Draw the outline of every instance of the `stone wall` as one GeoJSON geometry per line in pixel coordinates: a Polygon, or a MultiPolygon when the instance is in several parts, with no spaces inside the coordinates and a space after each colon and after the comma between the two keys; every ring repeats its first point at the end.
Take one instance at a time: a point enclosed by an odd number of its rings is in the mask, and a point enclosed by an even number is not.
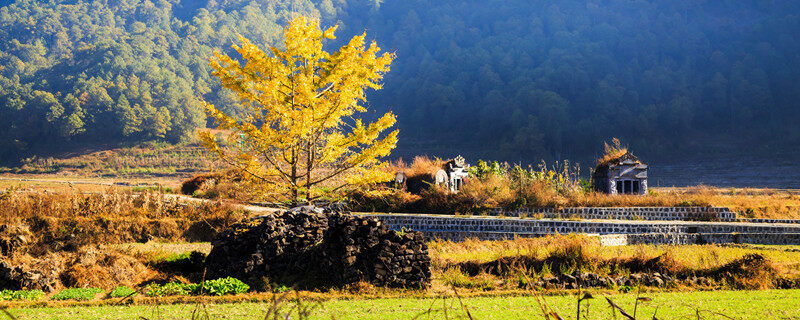
{"type": "Polygon", "coordinates": [[[552,219],[597,219],[620,220],[646,220],[669,221],[736,221],[737,214],[724,207],[572,207],[570,208],[523,208],[509,211],[498,208],[488,213],[492,215],[500,215],[510,217],[522,217],[552,219]]]}
{"type": "Polygon", "coordinates": [[[615,234],[609,234],[607,235],[598,235],[599,241],[602,246],[621,246],[628,245],[628,239],[627,235],[615,234]]]}
{"type": "Polygon", "coordinates": [[[670,244],[674,245],[689,244],[706,244],[710,243],[719,244],[753,244],[776,245],[796,245],[800,244],[800,233],[794,233],[775,234],[755,233],[697,233],[695,234],[647,234],[617,235],[626,239],[626,244],[670,244]]]}
{"type": "Polygon", "coordinates": [[[756,219],[744,218],[740,218],[736,220],[739,222],[760,223],[777,223],[796,224],[800,224],[800,220],[796,219],[770,219],[760,218],[756,219]]]}
{"type": "Polygon", "coordinates": [[[366,216],[377,218],[393,229],[399,230],[403,228],[423,232],[473,232],[531,234],[558,234],[578,233],[615,234],[672,233],[772,233],[800,233],[800,224],[736,223],[676,221],[580,221],[487,217],[471,217],[439,215],[391,214],[362,214],[366,216]]]}
{"type": "Polygon", "coordinates": [[[489,217],[470,217],[435,215],[393,214],[363,214],[367,216],[377,218],[390,228],[397,230],[413,230],[422,232],[426,237],[447,239],[456,241],[468,238],[474,238],[490,240],[520,237],[536,237],[549,234],[565,234],[574,233],[608,235],[652,235],[641,238],[651,237],[655,243],[669,243],[673,241],[685,243],[697,243],[691,234],[721,234],[717,240],[707,242],[725,243],[725,239],[732,241],[750,241],[745,243],[775,242],[782,241],[786,244],[800,244],[800,238],[783,236],[789,234],[800,234],[800,224],[717,222],[670,221],[576,221],[489,217]],[[735,238],[733,234],[748,234],[753,236],[735,238]],[[656,240],[659,235],[670,235],[666,240],[656,240]],[[683,234],[689,240],[682,240],[683,234]]]}

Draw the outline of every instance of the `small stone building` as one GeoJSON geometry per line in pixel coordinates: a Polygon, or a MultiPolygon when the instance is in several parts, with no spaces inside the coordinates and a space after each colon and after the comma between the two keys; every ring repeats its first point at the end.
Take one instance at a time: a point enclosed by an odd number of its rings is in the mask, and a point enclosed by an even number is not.
{"type": "Polygon", "coordinates": [[[635,156],[631,152],[626,152],[620,156],[603,161],[596,166],[592,175],[592,180],[595,191],[611,194],[624,194],[643,195],[647,194],[647,175],[648,165],[644,164],[635,156]]]}

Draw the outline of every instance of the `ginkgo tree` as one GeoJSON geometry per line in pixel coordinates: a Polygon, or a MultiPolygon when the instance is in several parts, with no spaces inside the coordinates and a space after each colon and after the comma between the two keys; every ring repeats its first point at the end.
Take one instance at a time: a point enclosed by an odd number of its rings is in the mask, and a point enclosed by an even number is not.
{"type": "Polygon", "coordinates": [[[314,200],[328,193],[338,191],[348,186],[358,186],[390,180],[391,176],[385,169],[386,165],[381,159],[388,156],[397,143],[397,130],[388,132],[397,120],[390,111],[368,125],[356,116],[367,111],[365,91],[369,89],[377,90],[394,57],[394,53],[382,52],[375,42],[365,44],[366,33],[355,36],[336,52],[330,53],[323,50],[323,43],[328,39],[334,39],[335,26],[323,31],[317,21],[300,16],[291,20],[283,31],[283,47],[269,47],[267,52],[240,36],[241,45],[232,45],[241,56],[241,61],[217,52],[211,60],[212,74],[220,79],[222,87],[230,90],[237,95],[245,111],[234,117],[205,102],[206,113],[229,132],[227,144],[223,144],[208,130],[200,132],[200,138],[204,146],[228,163],[242,170],[263,196],[287,200],[293,205],[314,200]]]}

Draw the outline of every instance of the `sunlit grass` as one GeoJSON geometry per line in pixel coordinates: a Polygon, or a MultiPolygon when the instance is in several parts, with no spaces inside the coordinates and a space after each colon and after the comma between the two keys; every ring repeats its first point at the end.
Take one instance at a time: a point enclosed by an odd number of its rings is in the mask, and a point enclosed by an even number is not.
{"type": "Polygon", "coordinates": [[[196,251],[206,254],[210,252],[212,246],[209,242],[187,243],[164,243],[151,241],[146,243],[131,243],[110,245],[109,248],[129,254],[143,260],[150,262],[172,261],[178,259],[187,258],[191,252],[196,251]]]}
{"type": "MultiPolygon", "coordinates": [[[[311,319],[411,319],[418,315],[420,319],[444,319],[446,310],[448,318],[466,318],[465,307],[474,319],[543,319],[536,296],[465,297],[462,302],[450,295],[440,298],[345,299],[324,301],[313,309],[311,319]]],[[[789,319],[800,313],[800,290],[765,290],[761,291],[727,291],[656,293],[642,294],[653,300],[642,304],[637,308],[638,318],[649,319],[655,314],[660,319],[697,319],[698,311],[701,319],[725,319],[711,312],[723,314],[736,319],[789,319]]],[[[263,319],[270,302],[240,302],[238,303],[199,305],[191,304],[107,306],[89,306],[10,309],[10,313],[22,319],[99,319],[191,319],[194,311],[204,316],[207,312],[211,319],[263,319]]],[[[543,301],[549,308],[565,318],[574,317],[577,297],[573,295],[545,296],[543,301]]],[[[601,293],[595,293],[595,299],[588,300],[589,309],[582,309],[584,315],[588,314],[590,319],[613,319],[609,306],[601,293]]],[[[607,297],[631,313],[637,293],[608,295],[607,297]]],[[[308,306],[314,302],[304,301],[308,306]]]]}

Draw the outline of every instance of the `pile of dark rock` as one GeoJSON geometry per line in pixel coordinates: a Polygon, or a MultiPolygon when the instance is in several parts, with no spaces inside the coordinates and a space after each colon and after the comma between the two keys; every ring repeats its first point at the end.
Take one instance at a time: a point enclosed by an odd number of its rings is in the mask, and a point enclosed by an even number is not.
{"type": "Polygon", "coordinates": [[[402,233],[390,230],[375,219],[357,216],[344,212],[331,212],[313,207],[301,207],[257,217],[235,225],[230,229],[219,234],[212,242],[213,247],[206,259],[207,278],[232,276],[257,287],[269,283],[307,287],[337,286],[366,281],[378,286],[401,287],[423,287],[427,285],[431,276],[428,249],[421,233],[415,232],[402,233]]]}

